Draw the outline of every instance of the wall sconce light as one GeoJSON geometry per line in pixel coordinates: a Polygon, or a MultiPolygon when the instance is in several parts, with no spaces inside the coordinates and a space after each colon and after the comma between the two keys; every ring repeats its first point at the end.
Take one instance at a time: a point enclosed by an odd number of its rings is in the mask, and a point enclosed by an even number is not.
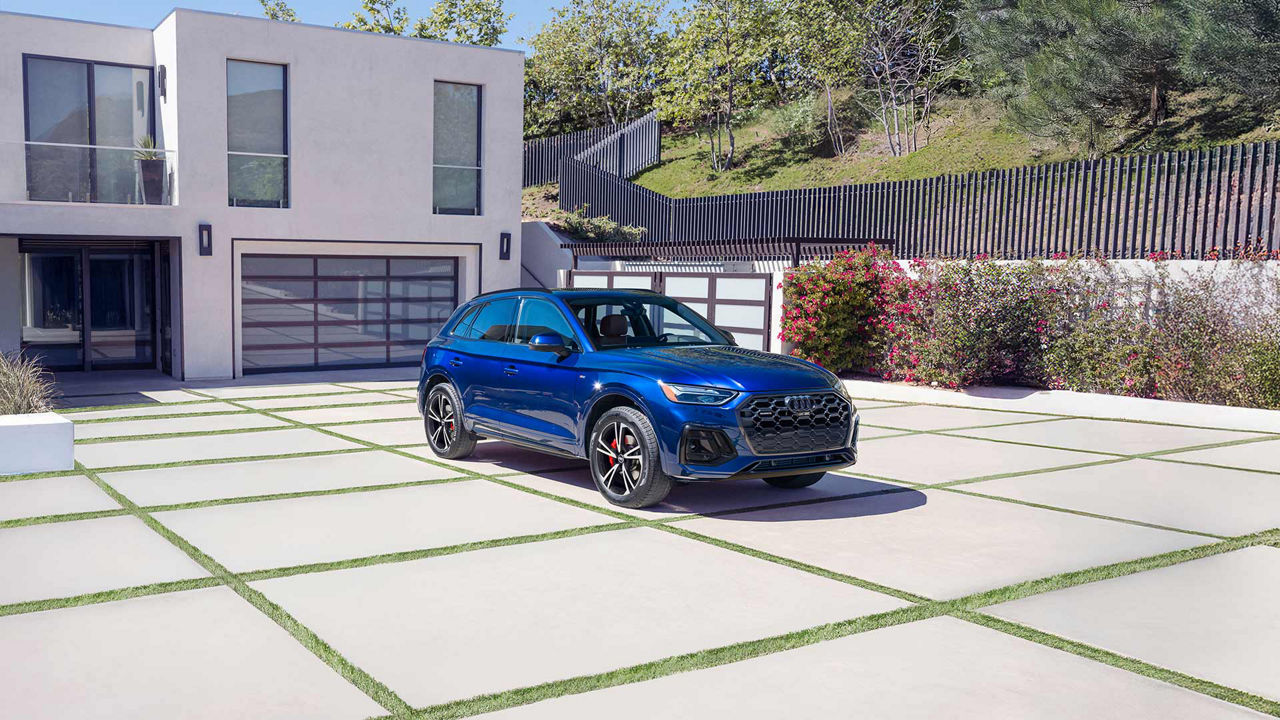
{"type": "Polygon", "coordinates": [[[504,260],[509,260],[511,257],[511,247],[512,233],[505,232],[500,234],[499,259],[504,260]]]}
{"type": "Polygon", "coordinates": [[[198,233],[199,249],[200,256],[212,256],[213,252],[211,224],[200,224],[198,233]]]}
{"type": "Polygon", "coordinates": [[[159,94],[161,98],[167,100],[167,70],[164,64],[158,66],[158,73],[157,77],[159,94]]]}

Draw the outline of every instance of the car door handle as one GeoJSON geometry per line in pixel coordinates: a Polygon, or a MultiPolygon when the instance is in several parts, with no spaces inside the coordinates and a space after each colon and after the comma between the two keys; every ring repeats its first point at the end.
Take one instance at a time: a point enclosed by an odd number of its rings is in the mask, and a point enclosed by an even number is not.
{"type": "Polygon", "coordinates": [[[451,358],[449,364],[453,367],[460,367],[463,363],[462,359],[456,358],[451,358]]]}
{"type": "Polygon", "coordinates": [[[509,376],[514,376],[518,374],[519,370],[514,366],[510,365],[504,368],[504,373],[509,376]]]}

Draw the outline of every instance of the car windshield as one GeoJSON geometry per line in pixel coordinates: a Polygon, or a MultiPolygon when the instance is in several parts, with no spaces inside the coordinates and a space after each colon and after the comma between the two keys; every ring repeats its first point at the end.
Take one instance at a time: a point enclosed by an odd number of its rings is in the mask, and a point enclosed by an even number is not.
{"type": "Polygon", "coordinates": [[[717,345],[730,344],[725,337],[692,309],[672,299],[657,295],[650,297],[625,298],[613,297],[572,299],[568,303],[597,350],[602,350],[635,347],[682,345],[717,345]]]}

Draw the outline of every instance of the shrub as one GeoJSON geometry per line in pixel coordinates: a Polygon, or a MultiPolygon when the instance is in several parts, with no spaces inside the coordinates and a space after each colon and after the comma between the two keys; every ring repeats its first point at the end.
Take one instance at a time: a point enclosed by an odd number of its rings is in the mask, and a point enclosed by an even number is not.
{"type": "Polygon", "coordinates": [[[0,415],[46,412],[51,408],[51,401],[55,394],[55,388],[43,366],[37,361],[19,353],[0,354],[0,415]]]}
{"type": "Polygon", "coordinates": [[[781,320],[781,338],[793,344],[792,354],[819,364],[836,372],[865,369],[881,352],[882,336],[874,321],[882,314],[884,306],[900,299],[908,282],[905,274],[887,251],[872,246],[865,250],[840,253],[831,261],[810,263],[790,271],[781,286],[784,296],[784,310],[781,320]]]}
{"type": "Polygon", "coordinates": [[[907,302],[889,307],[880,325],[891,338],[887,344],[882,375],[889,379],[934,383],[951,387],[990,383],[1038,384],[1043,382],[1045,335],[1057,298],[1052,289],[1052,276],[1041,262],[998,263],[985,259],[970,261],[918,262],[912,264],[918,276],[907,293],[907,302]]]}
{"type": "Polygon", "coordinates": [[[552,220],[564,232],[577,240],[595,242],[639,242],[647,233],[647,228],[621,225],[613,221],[607,216],[593,217],[585,215],[580,209],[571,212],[559,211],[552,220]]]}

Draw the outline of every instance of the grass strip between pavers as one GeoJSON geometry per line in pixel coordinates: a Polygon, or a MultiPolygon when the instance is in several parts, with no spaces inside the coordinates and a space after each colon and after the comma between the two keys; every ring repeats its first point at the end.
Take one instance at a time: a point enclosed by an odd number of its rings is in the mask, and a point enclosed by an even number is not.
{"type": "Polygon", "coordinates": [[[170,420],[188,418],[194,418],[229,415],[241,415],[248,414],[252,411],[237,409],[230,410],[214,410],[196,413],[150,414],[144,415],[81,419],[70,418],[77,426],[134,421],[161,420],[170,420]]]}
{"type": "MultiPolygon", "coordinates": [[[[236,583],[251,595],[240,594],[292,633],[302,643],[399,718],[411,712],[415,717],[434,718],[460,717],[496,709],[733,662],[869,630],[946,614],[1247,707],[1280,715],[1280,704],[1254,695],[979,613],[973,608],[1172,565],[1256,545],[1280,546],[1280,530],[1271,530],[1141,559],[1064,573],[946,601],[938,601],[704,535],[670,524],[692,516],[645,520],[397,450],[397,448],[359,440],[262,410],[236,405],[245,409],[360,444],[366,449],[387,451],[611,517],[619,522],[559,532],[284,568],[234,575],[114,491],[92,471],[84,470],[86,475],[145,522],[207,568],[221,569],[213,579],[188,582],[224,582],[240,593],[236,583]],[[394,693],[346,661],[300,623],[244,583],[246,577],[262,579],[414,559],[538,541],[645,525],[795,569],[896,597],[915,604],[892,612],[857,618],[777,636],[667,658],[608,672],[495,693],[412,711],[394,693]]],[[[182,582],[137,589],[116,590],[70,599],[36,601],[0,607],[0,614],[34,611],[26,608],[61,603],[79,604],[184,589],[182,582]]],[[[854,496],[898,492],[926,486],[885,478],[906,487],[852,494],[854,496]]],[[[1084,465],[1105,464],[1150,455],[1162,455],[1188,450],[1174,449],[1149,454],[1116,457],[1084,465]]],[[[1272,436],[1208,445],[1213,448],[1277,438],[1272,436]]],[[[808,504],[849,499],[850,495],[795,502],[808,504]]],[[[1067,468],[1054,468],[1007,474],[1011,477],[1067,468]]],[[[741,508],[716,513],[750,512],[761,508],[741,508]]],[[[945,434],[939,431],[914,431],[905,434],[945,434]]],[[[942,487],[932,489],[980,495],[942,487]]],[[[1049,506],[1043,508],[1089,515],[1049,506]]],[[[330,453],[299,453],[295,457],[330,453]]],[[[1097,516],[1142,525],[1135,521],[1097,516]]],[[[236,400],[216,399],[235,405],[236,400]]]]}
{"type": "Polygon", "coordinates": [[[410,706],[389,688],[349,661],[325,642],[315,633],[259,591],[248,586],[246,582],[143,510],[100,478],[92,471],[80,466],[87,476],[116,501],[133,512],[136,517],[187,555],[220,582],[235,592],[285,630],[307,649],[397,718],[406,717],[411,711],[410,706]]]}

